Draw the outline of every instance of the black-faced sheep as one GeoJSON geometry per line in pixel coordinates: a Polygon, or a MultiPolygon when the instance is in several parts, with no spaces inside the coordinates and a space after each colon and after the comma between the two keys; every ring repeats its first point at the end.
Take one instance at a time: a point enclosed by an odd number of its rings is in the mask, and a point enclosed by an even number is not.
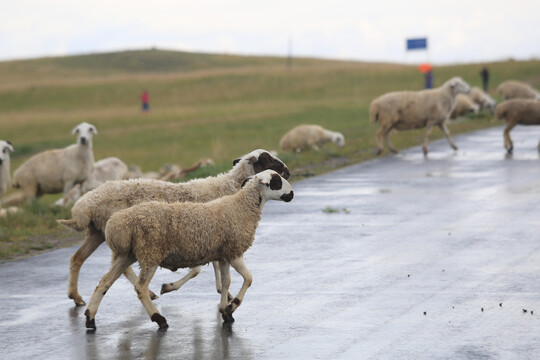
{"type": "Polygon", "coordinates": [[[19,167],[14,173],[13,178],[13,187],[22,189],[23,195],[17,199],[29,200],[44,194],[57,193],[62,193],[66,201],[70,190],[77,184],[84,182],[93,169],[94,163],[94,158],[92,146],[92,136],[98,133],[93,125],[83,122],[73,129],[72,134],[78,134],[77,144],[71,145],[63,149],[48,150],[37,154],[33,156],[19,167]]]}
{"type": "Polygon", "coordinates": [[[243,188],[236,193],[205,203],[167,203],[155,201],[139,204],[113,214],[107,224],[105,231],[107,243],[112,251],[112,262],[109,272],[103,276],[92,296],[85,314],[87,328],[96,329],[95,316],[102,298],[113,283],[132,264],[138,260],[141,270],[134,289],[152,321],[157,323],[162,330],[168,327],[167,321],[159,312],[151,300],[148,290],[148,286],[158,266],[174,271],[179,268],[194,267],[206,264],[212,261],[219,261],[222,275],[222,292],[219,310],[225,322],[234,322],[232,314],[242,302],[246,292],[252,282],[252,276],[244,264],[243,255],[252,244],[265,201],[270,200],[292,201],[293,191],[289,183],[273,170],[267,170],[253,176],[245,182],[243,188]],[[239,292],[229,305],[227,295],[230,283],[229,263],[245,280],[239,292]]]}
{"type": "MultiPolygon", "coordinates": [[[[527,99],[515,99],[511,100],[505,101],[497,105],[495,112],[495,120],[503,120],[508,124],[504,130],[504,146],[507,150],[508,153],[512,153],[513,149],[513,143],[510,137],[509,133],[517,124],[526,125],[540,125],[540,102],[535,100],[527,99]]],[[[538,145],[538,149],[540,152],[540,142],[538,145]]]]}
{"type": "Polygon", "coordinates": [[[295,127],[286,133],[282,138],[279,145],[282,151],[291,151],[298,152],[309,149],[319,150],[323,145],[329,142],[334,142],[337,146],[342,147],[345,145],[345,140],[343,134],[325,129],[318,125],[311,125],[303,124],[295,127]]]}
{"type": "MultiPolygon", "coordinates": [[[[105,240],[104,232],[106,223],[114,213],[140,203],[154,200],[168,202],[186,201],[199,202],[207,202],[223,196],[233,194],[241,188],[242,181],[248,177],[268,169],[274,170],[287,179],[290,175],[289,170],[281,160],[263,149],[258,149],[233,162],[233,167],[229,172],[203,179],[197,179],[184,183],[172,183],[151,179],[138,179],[108,182],[81,197],[72,208],[72,220],[59,220],[59,223],[79,231],[86,230],[86,237],[82,245],[72,257],[70,263],[70,270],[68,296],[73,299],[76,305],[84,305],[85,303],[79,293],[77,287],[79,272],[83,263],[105,240]]],[[[134,285],[137,278],[130,266],[125,274],[134,285]]],[[[193,269],[184,279],[196,276],[201,269],[193,269]]],[[[176,289],[165,286],[163,292],[176,289]]],[[[217,285],[219,291],[221,287],[220,281],[217,285]]],[[[216,273],[216,281],[220,277],[216,273]]],[[[180,279],[177,285],[182,283],[180,279]]]]}
{"type": "Polygon", "coordinates": [[[526,83],[519,81],[511,80],[507,80],[502,83],[498,86],[496,90],[499,95],[505,100],[516,99],[527,99],[540,100],[540,94],[530,85],[526,83]]]}
{"type": "Polygon", "coordinates": [[[440,88],[417,91],[401,91],[388,93],[377,98],[370,104],[370,119],[372,123],[379,122],[381,126],[376,135],[378,154],[383,153],[383,138],[390,151],[397,153],[398,151],[391,144],[388,137],[392,130],[405,130],[427,128],[423,146],[424,155],[428,153],[427,147],[433,126],[437,124],[443,132],[452,148],[457,150],[457,146],[453,142],[446,126],[456,102],[456,95],[470,92],[470,86],[460,78],[456,77],[446,81],[440,88]]]}

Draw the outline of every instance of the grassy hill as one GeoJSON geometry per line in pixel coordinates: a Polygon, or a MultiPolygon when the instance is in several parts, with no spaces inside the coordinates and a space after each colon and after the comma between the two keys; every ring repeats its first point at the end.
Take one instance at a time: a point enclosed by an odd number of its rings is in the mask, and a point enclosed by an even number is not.
{"type": "MultiPolygon", "coordinates": [[[[424,81],[415,66],[307,59],[294,59],[292,66],[287,68],[285,58],[198,54],[168,51],[148,50],[17,61],[0,62],[0,139],[11,140],[16,150],[12,157],[12,172],[33,154],[46,149],[64,147],[76,141],[70,134],[74,126],[83,121],[95,124],[99,133],[94,138],[95,159],[117,156],[130,165],[138,165],[145,171],[156,170],[168,162],[187,167],[201,158],[211,157],[217,165],[197,175],[201,176],[226,170],[231,167],[231,160],[256,148],[278,150],[279,139],[290,128],[301,123],[316,123],[330,129],[344,133],[347,144],[342,150],[330,144],[323,151],[298,154],[278,154],[300,178],[305,173],[319,173],[374,157],[374,136],[377,126],[369,123],[368,107],[371,100],[382,93],[403,89],[421,89],[424,81]],[[140,112],[139,95],[143,89],[149,90],[151,111],[146,114],[140,112]]],[[[54,218],[69,216],[69,212],[51,210],[50,203],[60,196],[48,196],[28,207],[24,221],[18,216],[0,222],[0,258],[13,253],[24,253],[27,249],[11,250],[37,236],[54,237],[60,229],[54,223],[54,218]],[[34,224],[27,222],[36,213],[34,224]]],[[[540,61],[521,62],[509,61],[486,64],[491,72],[491,87],[509,78],[524,80],[536,86],[540,86],[540,61]]],[[[484,64],[435,67],[434,71],[435,87],[455,75],[461,76],[472,85],[480,85],[479,71],[484,64]]],[[[483,115],[449,125],[453,134],[491,126],[489,116],[483,115]]],[[[392,139],[398,148],[419,145],[423,136],[423,130],[393,134],[392,139]]],[[[443,136],[436,129],[432,138],[443,136]]]]}

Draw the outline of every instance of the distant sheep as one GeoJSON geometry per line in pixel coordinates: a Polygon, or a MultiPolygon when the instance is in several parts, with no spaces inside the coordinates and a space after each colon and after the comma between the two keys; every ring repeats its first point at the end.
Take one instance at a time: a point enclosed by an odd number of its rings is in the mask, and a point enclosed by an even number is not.
{"type": "Polygon", "coordinates": [[[454,119],[458,117],[464,116],[470,113],[478,113],[480,106],[471,100],[467,95],[463,94],[458,94],[456,98],[456,104],[451,114],[450,119],[454,119]]]}
{"type": "Polygon", "coordinates": [[[480,106],[480,110],[487,109],[492,115],[495,110],[496,105],[496,101],[481,89],[477,87],[472,87],[470,93],[469,91],[468,97],[474,102],[480,106]]]}
{"type": "Polygon", "coordinates": [[[445,82],[440,88],[417,91],[403,91],[387,93],[373,100],[370,106],[370,119],[371,123],[379,122],[381,126],[376,135],[378,154],[383,153],[383,138],[389,150],[395,153],[399,152],[391,144],[388,137],[392,130],[405,130],[427,128],[422,150],[426,156],[428,152],[427,146],[432,129],[434,125],[439,126],[453,149],[457,151],[457,146],[453,143],[446,125],[454,108],[458,94],[467,94],[470,90],[469,85],[459,77],[455,77],[445,82]]]}
{"type": "Polygon", "coordinates": [[[56,201],[55,205],[60,206],[68,205],[74,202],[87,192],[93,190],[107,181],[126,179],[128,176],[128,166],[118,158],[114,157],[109,157],[95,162],[93,170],[82,184],[78,184],[73,187],[68,194],[67,201],[63,197],[56,201]]]}
{"type": "Polygon", "coordinates": [[[508,80],[500,84],[497,88],[497,93],[506,100],[515,99],[527,99],[540,100],[540,94],[538,91],[528,84],[523,82],[512,80],[508,80]]]}
{"type": "Polygon", "coordinates": [[[293,191],[291,185],[273,170],[266,170],[245,181],[243,188],[233,195],[225,196],[207,203],[169,203],[153,201],[139,204],[113,214],[107,224],[105,231],[107,243],[112,251],[112,262],[109,272],[103,276],[92,296],[85,314],[87,328],[96,329],[95,316],[103,296],[120,275],[132,264],[138,260],[141,271],[135,286],[135,291],[152,321],[157,323],[160,329],[166,329],[169,325],[152,302],[149,295],[148,286],[158,266],[174,271],[180,268],[201,266],[212,261],[219,261],[222,277],[222,292],[219,310],[225,322],[234,322],[232,314],[240,306],[247,290],[251,286],[252,277],[243,260],[243,255],[253,243],[264,204],[269,200],[292,201],[293,191]],[[229,264],[243,277],[244,282],[236,297],[229,304],[227,295],[230,283],[229,264]]]}
{"type": "MultiPolygon", "coordinates": [[[[512,153],[513,149],[513,143],[510,137],[509,133],[517,124],[526,125],[540,125],[540,102],[535,100],[527,99],[514,99],[512,100],[504,101],[497,106],[495,113],[495,120],[503,120],[508,124],[504,130],[504,146],[507,150],[508,153],[512,153]]],[[[540,142],[538,145],[538,151],[540,151],[540,142]]]]}
{"type": "Polygon", "coordinates": [[[342,148],[345,144],[345,140],[343,134],[325,129],[318,125],[311,125],[303,124],[295,127],[285,134],[280,141],[279,145],[282,151],[289,151],[300,152],[309,149],[319,150],[323,145],[329,142],[332,142],[342,148]]]}
{"type": "Polygon", "coordinates": [[[14,149],[10,141],[0,140],[0,208],[1,206],[1,200],[3,195],[5,194],[11,183],[10,166],[10,152],[14,152],[14,149]]]}
{"type": "Polygon", "coordinates": [[[98,133],[93,125],[83,122],[73,129],[72,134],[78,134],[77,144],[71,145],[63,149],[50,150],[39,153],[33,156],[23,164],[14,172],[13,181],[14,188],[21,188],[23,193],[23,199],[27,200],[47,194],[54,193],[63,193],[64,201],[66,201],[70,190],[77,184],[84,182],[93,169],[94,163],[94,158],[92,146],[92,136],[98,133]]]}
{"type": "MultiPolygon", "coordinates": [[[[68,295],[78,305],[84,305],[85,303],[79,293],[77,284],[81,266],[85,261],[105,239],[104,231],[107,222],[113,213],[140,203],[153,200],[168,202],[186,201],[199,202],[207,202],[223,196],[233,194],[239,190],[244,179],[267,169],[275,170],[286,179],[290,176],[289,170],[280,159],[271,155],[266,150],[258,149],[233,162],[233,167],[229,172],[208,178],[192,180],[184,183],[172,183],[151,179],[138,179],[119,181],[110,181],[81,197],[72,208],[72,220],[58,220],[60,224],[70,227],[78,231],[86,230],[86,238],[82,245],[70,259],[70,269],[68,295]]],[[[196,268],[182,279],[162,289],[162,293],[178,289],[185,282],[199,273],[200,269],[196,268]]],[[[126,276],[134,285],[137,279],[133,270],[129,267],[126,272],[126,276]]],[[[216,271],[216,286],[220,292],[221,286],[218,274],[216,271]]]]}

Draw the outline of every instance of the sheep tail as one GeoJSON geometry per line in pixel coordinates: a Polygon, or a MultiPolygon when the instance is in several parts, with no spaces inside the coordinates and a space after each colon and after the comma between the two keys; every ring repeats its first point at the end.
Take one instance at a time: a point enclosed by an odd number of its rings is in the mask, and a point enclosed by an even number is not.
{"type": "Polygon", "coordinates": [[[77,231],[81,231],[87,228],[84,226],[78,222],[74,219],[60,219],[56,221],[59,224],[73,229],[77,231]]]}
{"type": "Polygon", "coordinates": [[[374,104],[373,103],[370,107],[370,121],[371,123],[375,123],[378,122],[379,118],[379,113],[376,105],[374,104]]]}

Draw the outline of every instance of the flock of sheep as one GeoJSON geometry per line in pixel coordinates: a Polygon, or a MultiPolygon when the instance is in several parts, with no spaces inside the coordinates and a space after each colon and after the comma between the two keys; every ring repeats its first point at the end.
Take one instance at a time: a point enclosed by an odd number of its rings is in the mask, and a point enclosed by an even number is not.
{"type": "MultiPolygon", "coordinates": [[[[21,190],[4,202],[9,205],[51,193],[63,193],[58,205],[73,204],[71,219],[57,222],[78,231],[86,231],[85,241],[70,259],[68,295],[79,307],[86,304],[78,290],[79,273],[84,261],[105,241],[112,251],[112,265],[96,287],[85,312],[87,328],[95,329],[95,318],[100,302],[112,284],[123,274],[129,279],[151,320],[162,329],[168,328],[167,322],[151,301],[157,297],[148,286],[158,266],[174,271],[180,268],[190,268],[190,272],[178,281],[162,285],[161,294],[176,290],[199,273],[201,265],[213,263],[216,288],[221,295],[219,310],[225,322],[235,321],[232,315],[240,305],[253,279],[243,260],[243,254],[252,244],[264,204],[269,200],[292,201],[293,191],[288,181],[291,172],[277,156],[263,149],[255,150],[234,161],[231,171],[214,176],[178,184],[168,181],[199,167],[204,161],[184,170],[176,167],[144,179],[141,173],[129,175],[129,168],[118,158],[109,158],[94,162],[92,139],[98,132],[92,124],[81,123],[72,130],[78,142],[63,149],[50,150],[34,155],[14,172],[12,185],[21,190]],[[245,279],[235,298],[229,294],[230,265],[245,279]],[[137,261],[141,270],[137,276],[130,266],[137,261]]],[[[451,118],[486,109],[508,124],[504,131],[504,145],[509,153],[514,148],[508,132],[517,124],[540,124],[540,94],[530,86],[514,81],[503,82],[497,89],[504,101],[498,105],[491,97],[478,88],[471,88],[462,78],[453,78],[434,90],[388,92],[372,101],[370,108],[370,120],[381,125],[376,135],[378,154],[383,152],[383,140],[390,151],[397,152],[388,139],[392,130],[427,128],[422,150],[426,155],[430,134],[435,124],[443,131],[451,147],[456,149],[446,125],[451,118]]],[[[341,147],[345,145],[344,134],[304,123],[285,133],[279,144],[281,150],[298,152],[310,149],[319,150],[325,143],[332,142],[341,147]]],[[[9,153],[15,150],[9,141],[0,140],[0,200],[11,182],[9,153]]],[[[18,209],[8,208],[0,212],[1,216],[18,209]]]]}

